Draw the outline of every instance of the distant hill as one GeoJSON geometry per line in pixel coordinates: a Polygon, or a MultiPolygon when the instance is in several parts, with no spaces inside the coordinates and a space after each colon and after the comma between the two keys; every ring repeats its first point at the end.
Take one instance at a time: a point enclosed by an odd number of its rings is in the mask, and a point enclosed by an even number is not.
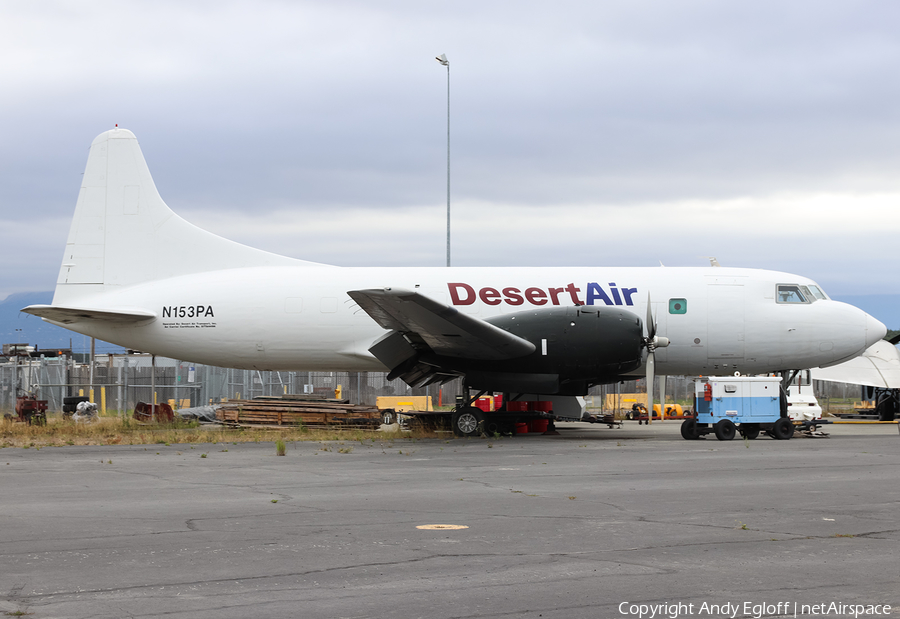
{"type": "MultiPolygon", "coordinates": [[[[51,304],[53,291],[33,292],[11,294],[0,303],[0,343],[23,343],[33,345],[41,349],[64,348],[72,348],[74,352],[88,352],[90,348],[90,338],[45,322],[38,317],[20,312],[21,308],[35,304],[51,304]]],[[[97,340],[96,352],[119,352],[125,350],[121,347],[97,340]]]]}

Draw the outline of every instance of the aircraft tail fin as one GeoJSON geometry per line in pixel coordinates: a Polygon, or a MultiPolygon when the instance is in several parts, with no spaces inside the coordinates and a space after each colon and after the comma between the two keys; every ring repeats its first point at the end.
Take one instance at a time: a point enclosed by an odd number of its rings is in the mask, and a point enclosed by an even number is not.
{"type": "Polygon", "coordinates": [[[154,280],[206,271],[241,267],[315,264],[262,251],[217,236],[191,224],[174,213],[160,197],[134,133],[118,128],[101,134],[92,143],[58,279],[53,305],[65,304],[94,293],[154,280]]]}

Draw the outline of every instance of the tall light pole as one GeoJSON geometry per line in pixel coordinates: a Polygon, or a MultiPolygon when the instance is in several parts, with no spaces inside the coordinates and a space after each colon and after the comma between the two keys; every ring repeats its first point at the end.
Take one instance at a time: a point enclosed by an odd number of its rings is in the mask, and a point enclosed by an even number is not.
{"type": "Polygon", "coordinates": [[[450,230],[450,137],[450,64],[445,54],[436,57],[436,60],[447,68],[447,251],[446,255],[447,267],[451,267],[450,230]]]}

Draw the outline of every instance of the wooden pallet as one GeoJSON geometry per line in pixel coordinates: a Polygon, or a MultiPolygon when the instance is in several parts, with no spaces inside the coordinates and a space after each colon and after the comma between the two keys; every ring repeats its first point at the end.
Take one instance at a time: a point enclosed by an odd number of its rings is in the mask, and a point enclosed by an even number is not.
{"type": "Polygon", "coordinates": [[[277,399],[272,398],[248,400],[234,400],[222,404],[216,411],[217,419],[225,423],[248,425],[296,425],[376,427],[382,423],[381,412],[375,407],[349,404],[345,401],[327,400],[312,400],[292,398],[277,399]]]}

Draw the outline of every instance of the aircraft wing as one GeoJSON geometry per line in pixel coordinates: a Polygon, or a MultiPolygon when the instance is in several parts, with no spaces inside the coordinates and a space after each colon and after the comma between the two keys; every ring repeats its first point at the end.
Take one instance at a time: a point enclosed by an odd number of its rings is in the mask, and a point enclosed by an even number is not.
{"type": "Polygon", "coordinates": [[[347,292],[360,307],[382,327],[405,335],[407,339],[420,340],[436,354],[443,356],[483,360],[503,360],[525,356],[535,351],[534,344],[502,329],[410,290],[384,288],[353,291],[347,292]]]}
{"type": "Polygon", "coordinates": [[[46,305],[31,305],[20,311],[37,316],[56,323],[69,324],[81,322],[100,321],[108,323],[118,323],[122,324],[135,323],[151,320],[157,317],[156,313],[144,310],[132,309],[125,311],[105,309],[82,308],[46,305]]]}
{"type": "Polygon", "coordinates": [[[811,379],[863,385],[894,389],[900,388],[900,351],[890,341],[882,340],[877,342],[864,351],[860,356],[845,362],[825,368],[815,368],[811,370],[811,379]]]}

